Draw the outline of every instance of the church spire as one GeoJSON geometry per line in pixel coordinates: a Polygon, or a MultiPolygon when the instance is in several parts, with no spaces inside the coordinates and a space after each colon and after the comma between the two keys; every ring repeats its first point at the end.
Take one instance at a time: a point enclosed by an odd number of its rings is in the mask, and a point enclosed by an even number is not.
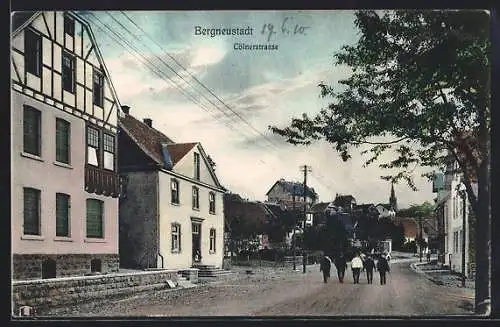
{"type": "Polygon", "coordinates": [[[397,205],[397,199],[395,195],[394,187],[394,183],[391,183],[391,192],[389,200],[389,203],[394,211],[396,211],[398,210],[397,205]]]}

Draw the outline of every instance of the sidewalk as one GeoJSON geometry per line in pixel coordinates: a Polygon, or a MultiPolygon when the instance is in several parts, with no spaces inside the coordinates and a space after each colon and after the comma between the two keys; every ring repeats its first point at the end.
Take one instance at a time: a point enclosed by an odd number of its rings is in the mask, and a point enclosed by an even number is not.
{"type": "Polygon", "coordinates": [[[466,279],[465,284],[465,288],[462,288],[461,283],[461,276],[454,272],[452,272],[448,269],[443,268],[436,263],[418,262],[411,264],[411,268],[418,273],[422,274],[431,281],[436,284],[439,285],[451,287],[456,287],[461,289],[469,295],[467,296],[473,299],[474,297],[475,281],[470,279],[466,279]]]}

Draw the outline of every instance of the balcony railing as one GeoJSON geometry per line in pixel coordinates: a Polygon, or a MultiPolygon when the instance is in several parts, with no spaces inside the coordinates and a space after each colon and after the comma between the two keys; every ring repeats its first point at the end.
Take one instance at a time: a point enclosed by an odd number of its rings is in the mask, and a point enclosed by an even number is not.
{"type": "Polygon", "coordinates": [[[119,196],[120,192],[120,182],[119,175],[116,173],[111,171],[107,171],[90,165],[86,165],[85,170],[85,190],[90,193],[94,193],[100,195],[110,196],[115,198],[119,196]]]}

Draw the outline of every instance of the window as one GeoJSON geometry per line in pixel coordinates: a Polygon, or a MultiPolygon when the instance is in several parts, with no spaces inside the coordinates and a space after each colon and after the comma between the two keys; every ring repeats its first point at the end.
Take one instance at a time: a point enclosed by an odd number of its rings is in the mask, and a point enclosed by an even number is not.
{"type": "Polygon", "coordinates": [[[100,272],[102,271],[102,261],[99,259],[92,259],[90,263],[91,269],[91,273],[100,272]]]}
{"type": "Polygon", "coordinates": [[[68,15],[65,15],[64,18],[64,30],[65,34],[67,34],[71,36],[74,36],[75,28],[75,23],[73,19],[68,15]]]}
{"type": "Polygon", "coordinates": [[[56,261],[52,259],[47,259],[42,262],[42,279],[55,278],[56,278],[56,273],[57,269],[56,261]]]}
{"type": "Polygon", "coordinates": [[[99,130],[89,126],[88,128],[87,126],[87,163],[95,166],[99,166],[99,143],[100,145],[99,138],[99,130]]]}
{"type": "Polygon", "coordinates": [[[104,97],[104,76],[98,71],[94,69],[93,72],[93,104],[94,104],[100,107],[103,107],[104,97]]]}
{"type": "Polygon", "coordinates": [[[41,228],[40,227],[40,190],[35,189],[31,188],[24,188],[24,215],[23,213],[24,218],[23,231],[24,235],[41,235],[40,232],[41,228]]]}
{"type": "Polygon", "coordinates": [[[63,90],[65,90],[71,93],[75,93],[75,59],[73,56],[66,52],[64,52],[62,58],[62,74],[63,90]]]}
{"type": "Polygon", "coordinates": [[[41,156],[41,111],[25,105],[23,115],[23,151],[26,153],[32,154],[37,156],[41,156]]]}
{"type": "Polygon", "coordinates": [[[199,209],[199,189],[197,187],[193,187],[192,190],[193,191],[192,198],[192,205],[193,209],[199,209]]]}
{"type": "Polygon", "coordinates": [[[172,242],[171,247],[172,252],[180,252],[181,250],[181,226],[178,224],[172,224],[171,229],[172,242]]]}
{"type": "Polygon", "coordinates": [[[42,56],[42,37],[30,29],[25,30],[25,38],[24,42],[25,50],[24,54],[26,71],[27,72],[39,77],[41,76],[42,56]]]}
{"type": "Polygon", "coordinates": [[[99,200],[93,199],[87,199],[86,203],[87,209],[86,225],[87,231],[87,238],[103,238],[103,202],[99,200]]]}
{"type": "Polygon", "coordinates": [[[215,194],[214,192],[210,192],[209,195],[209,212],[215,214],[215,194]]]}
{"type": "Polygon", "coordinates": [[[201,179],[200,178],[200,155],[198,153],[194,153],[194,170],[195,168],[194,174],[194,178],[197,180],[201,179]]]}
{"type": "Polygon", "coordinates": [[[179,204],[179,184],[177,180],[173,179],[171,181],[171,202],[175,204],[179,204]]]}
{"type": "Polygon", "coordinates": [[[211,230],[210,228],[210,252],[216,252],[216,230],[212,228],[211,230]]]}
{"type": "Polygon", "coordinates": [[[57,118],[56,121],[56,161],[68,164],[70,163],[70,123],[62,119],[57,118]]]}
{"type": "Polygon", "coordinates": [[[114,170],[114,163],[115,157],[114,159],[115,147],[115,138],[114,136],[110,134],[104,133],[103,144],[104,142],[104,168],[110,170],[114,170]]]}
{"type": "Polygon", "coordinates": [[[69,226],[70,201],[70,196],[66,194],[60,193],[56,193],[56,236],[61,237],[70,237],[69,226]]]}

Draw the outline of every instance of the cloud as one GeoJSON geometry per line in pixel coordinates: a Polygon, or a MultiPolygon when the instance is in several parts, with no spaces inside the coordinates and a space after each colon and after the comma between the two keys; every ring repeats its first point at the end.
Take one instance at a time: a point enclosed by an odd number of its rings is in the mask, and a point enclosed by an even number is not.
{"type": "Polygon", "coordinates": [[[196,49],[193,56],[190,66],[190,68],[193,67],[207,66],[212,65],[220,61],[225,57],[226,51],[220,47],[207,45],[208,46],[201,46],[196,49]]]}

